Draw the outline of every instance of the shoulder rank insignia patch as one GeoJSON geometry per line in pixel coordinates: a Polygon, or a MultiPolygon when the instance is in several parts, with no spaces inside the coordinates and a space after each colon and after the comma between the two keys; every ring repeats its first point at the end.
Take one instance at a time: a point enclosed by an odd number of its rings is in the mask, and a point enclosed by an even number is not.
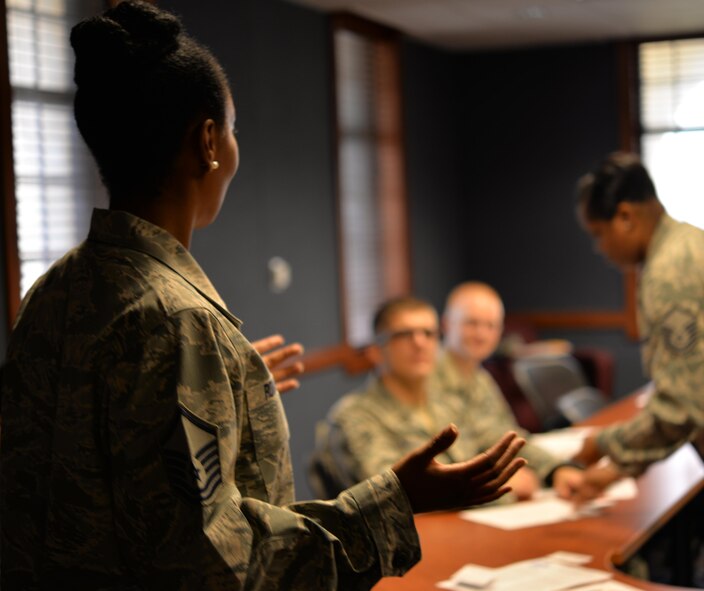
{"type": "Polygon", "coordinates": [[[674,353],[678,354],[685,353],[692,349],[696,342],[698,335],[697,318],[695,313],[678,306],[672,309],[665,317],[662,324],[663,337],[665,346],[674,353]]]}
{"type": "Polygon", "coordinates": [[[198,417],[181,406],[182,422],[190,450],[192,466],[195,472],[196,481],[202,503],[207,505],[213,501],[218,488],[222,483],[220,459],[216,426],[198,417]]]}

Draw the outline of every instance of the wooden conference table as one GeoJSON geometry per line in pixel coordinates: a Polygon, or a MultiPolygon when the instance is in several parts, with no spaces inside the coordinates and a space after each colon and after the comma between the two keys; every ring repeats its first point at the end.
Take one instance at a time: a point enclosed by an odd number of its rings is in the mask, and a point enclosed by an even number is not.
{"type": "MultiPolygon", "coordinates": [[[[636,498],[618,502],[596,516],[555,524],[508,531],[462,520],[456,512],[435,513],[416,516],[416,524],[420,537],[423,559],[402,578],[386,578],[373,588],[378,591],[428,591],[434,589],[437,582],[447,579],[467,562],[495,568],[521,560],[542,556],[558,550],[585,553],[594,558],[587,566],[612,571],[615,579],[638,588],[654,591],[671,591],[684,588],[661,585],[629,577],[614,568],[625,562],[662,526],[704,488],[704,466],[697,453],[689,444],[665,460],[654,465],[637,480],[639,493],[636,498]]],[[[606,425],[631,416],[637,412],[637,393],[610,406],[582,424],[587,425],[606,425]]]]}

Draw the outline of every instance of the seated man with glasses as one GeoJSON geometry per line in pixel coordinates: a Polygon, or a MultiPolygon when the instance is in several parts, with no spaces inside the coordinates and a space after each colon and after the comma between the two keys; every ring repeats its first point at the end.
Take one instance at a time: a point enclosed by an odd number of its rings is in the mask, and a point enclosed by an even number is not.
{"type": "MultiPolygon", "coordinates": [[[[456,443],[436,458],[442,463],[462,461],[475,455],[491,445],[476,437],[474,425],[480,418],[463,397],[431,385],[430,379],[435,367],[439,348],[439,325],[437,313],[431,304],[413,297],[399,297],[383,304],[374,317],[375,344],[369,349],[378,371],[366,383],[363,390],[343,396],[331,409],[327,418],[318,425],[316,435],[316,448],[311,466],[311,483],[319,495],[333,497],[337,491],[390,467],[398,458],[417,447],[448,423],[455,423],[460,431],[456,443]]],[[[548,472],[559,464],[553,460],[548,472]]],[[[511,480],[529,468],[523,467],[511,480]]]]}

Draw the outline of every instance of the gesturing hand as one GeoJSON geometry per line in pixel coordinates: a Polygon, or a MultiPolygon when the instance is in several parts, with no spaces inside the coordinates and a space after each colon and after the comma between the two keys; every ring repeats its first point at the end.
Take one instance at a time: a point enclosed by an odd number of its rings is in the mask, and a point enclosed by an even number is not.
{"type": "Polygon", "coordinates": [[[591,466],[584,471],[583,482],[573,493],[572,499],[578,504],[591,500],[599,496],[612,484],[624,476],[615,465],[608,461],[591,466]]]}
{"type": "Polygon", "coordinates": [[[259,353],[272,374],[278,391],[281,393],[298,388],[301,384],[293,377],[301,374],[304,370],[304,365],[300,361],[286,365],[285,362],[292,358],[303,353],[303,346],[299,343],[295,343],[282,347],[285,342],[284,338],[280,335],[271,335],[271,336],[252,342],[252,346],[259,353]]]}
{"type": "Polygon", "coordinates": [[[426,444],[416,449],[396,463],[393,468],[410,501],[414,513],[420,512],[458,508],[485,503],[497,499],[510,490],[505,484],[512,475],[526,463],[524,459],[515,457],[525,441],[512,432],[507,433],[493,446],[488,450],[467,461],[448,465],[438,462],[434,457],[451,447],[458,435],[457,427],[451,424],[426,444]]]}

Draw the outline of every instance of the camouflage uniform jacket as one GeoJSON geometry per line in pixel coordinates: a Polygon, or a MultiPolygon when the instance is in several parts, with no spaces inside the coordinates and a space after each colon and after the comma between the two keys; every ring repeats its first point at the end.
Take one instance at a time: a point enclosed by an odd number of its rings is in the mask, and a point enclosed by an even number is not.
{"type": "Polygon", "coordinates": [[[479,367],[470,378],[463,378],[456,368],[448,352],[443,352],[437,364],[433,377],[437,390],[457,398],[462,407],[463,424],[466,424],[464,437],[472,440],[474,448],[480,451],[488,448],[500,438],[507,431],[514,431],[527,440],[519,455],[527,460],[530,467],[545,483],[556,467],[562,464],[559,460],[546,451],[530,442],[530,434],[519,426],[499,387],[486,369],[479,367]]]}
{"type": "Polygon", "coordinates": [[[419,546],[408,501],[392,471],[372,477],[332,501],[294,503],[287,425],[280,398],[265,364],[239,330],[240,321],[232,316],[193,257],[167,232],[127,213],[95,210],[88,240],[53,266],[25,297],[10,343],[2,390],[2,586],[4,590],[41,588],[102,589],[368,589],[383,575],[400,575],[419,559],[419,546]]]}
{"type": "Polygon", "coordinates": [[[654,383],[655,391],[645,408],[630,421],[604,429],[597,438],[598,445],[625,473],[640,475],[650,464],[667,456],[689,440],[697,443],[701,454],[704,449],[704,303],[704,232],[688,224],[677,222],[664,213],[657,227],[649,245],[639,284],[639,328],[642,340],[642,356],[645,370],[654,383]]]}
{"type": "MultiPolygon", "coordinates": [[[[337,402],[317,431],[316,452],[322,463],[346,485],[361,480],[390,467],[405,454],[425,443],[441,429],[453,421],[459,429],[459,438],[447,451],[437,457],[440,462],[449,463],[467,460],[491,446],[508,430],[515,429],[515,423],[506,415],[507,409],[501,403],[501,394],[496,400],[491,379],[483,370],[478,373],[476,382],[482,389],[475,391],[480,406],[473,406],[466,398],[464,390],[448,388],[446,384],[434,379],[429,384],[426,412],[433,425],[428,425],[419,408],[401,402],[388,391],[379,377],[370,378],[364,391],[347,394],[337,402]],[[493,417],[495,412],[501,414],[498,419],[487,421],[487,413],[493,417]]],[[[540,458],[539,475],[545,477],[559,462],[532,445],[532,457],[540,458]]]]}

